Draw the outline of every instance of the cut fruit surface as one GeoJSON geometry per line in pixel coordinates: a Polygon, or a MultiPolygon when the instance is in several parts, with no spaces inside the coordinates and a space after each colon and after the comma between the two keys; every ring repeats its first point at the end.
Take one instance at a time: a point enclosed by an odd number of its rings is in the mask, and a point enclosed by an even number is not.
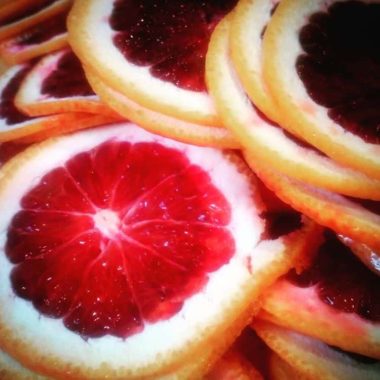
{"type": "Polygon", "coordinates": [[[350,249],[345,245],[330,231],[325,232],[325,241],[320,246],[309,268],[298,274],[292,271],[267,291],[263,300],[264,318],[279,324],[315,337],[331,345],[337,346],[349,351],[380,359],[379,341],[380,315],[380,304],[377,296],[380,288],[380,278],[357,259],[350,249]]]}
{"type": "Polygon", "coordinates": [[[0,203],[2,239],[6,253],[0,257],[0,275],[6,279],[0,286],[0,301],[9,306],[0,309],[1,346],[23,364],[49,376],[94,379],[107,376],[115,379],[153,377],[169,374],[199,356],[201,364],[193,366],[190,378],[199,376],[211,365],[207,358],[215,361],[247,324],[253,313],[251,304],[265,287],[290,268],[297,256],[303,253],[311,229],[305,220],[305,228],[274,240],[262,240],[266,225],[260,216],[265,209],[252,173],[237,155],[208,148],[202,148],[183,144],[151,134],[130,124],[122,124],[79,132],[33,146],[4,165],[0,182],[0,203]]]}
{"type": "Polygon", "coordinates": [[[288,130],[300,136],[336,160],[376,178],[380,178],[380,154],[378,120],[378,97],[379,53],[375,37],[380,17],[380,6],[377,2],[339,1],[328,2],[321,0],[312,2],[305,0],[285,0],[280,3],[269,24],[264,37],[264,74],[272,94],[280,108],[282,116],[286,121],[284,125],[288,130]],[[351,28],[354,19],[355,28],[351,28]],[[363,77],[363,73],[369,73],[363,77]]]}
{"type": "Polygon", "coordinates": [[[17,35],[1,42],[0,47],[0,57],[8,64],[17,64],[53,51],[61,49],[67,45],[67,35],[66,20],[68,12],[68,8],[46,20],[41,22],[36,25],[29,28],[17,35]]]}
{"type": "Polygon", "coordinates": [[[57,113],[72,112],[79,112],[96,113],[121,118],[118,114],[101,102],[98,96],[94,93],[87,80],[80,62],[75,55],[70,49],[64,49],[57,52],[47,55],[36,64],[23,81],[16,95],[15,100],[17,107],[32,116],[39,116],[57,113]]]}
{"type": "Polygon", "coordinates": [[[355,380],[359,379],[368,380],[375,380],[379,378],[380,374],[380,361],[355,355],[335,349],[315,339],[264,321],[257,320],[253,322],[253,326],[259,335],[281,358],[294,368],[295,372],[301,374],[301,379],[328,380],[342,380],[340,379],[355,380]]]}
{"type": "Polygon", "coordinates": [[[347,197],[318,188],[296,180],[281,174],[274,170],[264,167],[247,152],[246,159],[249,164],[268,187],[277,194],[279,198],[318,223],[332,229],[338,233],[348,237],[360,243],[364,243],[376,252],[380,249],[380,214],[379,210],[380,206],[379,201],[370,201],[347,197]]]}
{"type": "Polygon", "coordinates": [[[98,1],[87,0],[75,2],[68,21],[70,43],[79,58],[111,87],[146,108],[184,120],[207,125],[220,125],[220,121],[212,101],[205,90],[204,79],[204,61],[210,35],[217,22],[233,8],[237,0],[200,2],[194,1],[164,1],[158,6],[154,3],[137,0],[129,1],[98,1]]]}
{"type": "MultiPolygon", "coordinates": [[[[250,102],[234,70],[230,57],[229,39],[231,18],[225,18],[217,27],[212,36],[207,56],[206,71],[210,94],[213,98],[225,125],[236,137],[242,146],[256,160],[285,174],[311,184],[336,192],[361,198],[380,199],[380,182],[347,167],[339,164],[301,141],[284,132],[280,126],[273,123],[250,102]]],[[[272,1],[266,1],[267,10],[269,17],[272,1]]],[[[263,1],[248,4],[259,6],[263,1]]],[[[259,34],[260,26],[255,25],[256,31],[259,34]]],[[[232,34],[230,41],[235,41],[232,34]]],[[[273,105],[272,112],[276,110],[273,105]]],[[[249,13],[254,12],[249,9],[249,13]]]]}
{"type": "Polygon", "coordinates": [[[306,376],[297,372],[293,366],[289,365],[289,363],[284,360],[279,356],[273,352],[271,352],[270,359],[270,380],[311,380],[315,378],[306,376]]]}
{"type": "Polygon", "coordinates": [[[21,32],[26,29],[35,25],[63,11],[71,6],[72,0],[39,0],[37,1],[30,1],[28,6],[24,6],[0,21],[0,39],[8,38],[21,32]]]}
{"type": "Polygon", "coordinates": [[[143,127],[149,131],[187,143],[204,146],[212,146],[222,148],[238,148],[239,144],[229,131],[222,127],[209,126],[188,122],[153,111],[140,105],[118,92],[107,86],[104,82],[88,70],[86,74],[92,87],[104,102],[121,115],[143,127]]]}

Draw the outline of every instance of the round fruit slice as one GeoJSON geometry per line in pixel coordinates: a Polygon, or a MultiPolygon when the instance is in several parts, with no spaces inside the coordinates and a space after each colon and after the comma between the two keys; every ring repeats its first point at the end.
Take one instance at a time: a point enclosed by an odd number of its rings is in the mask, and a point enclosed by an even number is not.
{"type": "MultiPolygon", "coordinates": [[[[372,179],[359,172],[347,168],[335,162],[303,142],[284,132],[279,125],[275,125],[262,114],[248,98],[242,87],[232,66],[229,51],[229,43],[230,19],[225,18],[217,27],[212,36],[207,56],[206,72],[210,91],[224,123],[238,139],[241,144],[256,160],[285,174],[306,182],[332,191],[363,198],[380,199],[380,181],[372,179]]],[[[267,3],[268,17],[271,9],[267,3]]],[[[262,29],[259,24],[257,32],[262,29]]]]}
{"type": "Polygon", "coordinates": [[[300,373],[296,371],[294,367],[293,367],[279,356],[272,351],[269,359],[270,375],[270,379],[273,380],[312,380],[313,378],[300,373]]]}
{"type": "Polygon", "coordinates": [[[205,2],[177,0],[158,4],[141,0],[103,1],[86,0],[75,2],[68,20],[69,37],[72,47],[81,60],[90,68],[108,85],[137,103],[154,111],[196,123],[217,126],[221,125],[213,103],[207,93],[204,76],[206,51],[211,33],[217,22],[233,8],[238,0],[209,1],[205,2]]]}
{"type": "Polygon", "coordinates": [[[318,223],[332,229],[341,235],[346,236],[360,243],[365,244],[377,253],[380,249],[380,202],[347,197],[318,188],[281,174],[264,166],[247,153],[246,156],[247,161],[252,168],[269,188],[276,193],[278,197],[318,223]]]}
{"type": "Polygon", "coordinates": [[[284,360],[306,379],[323,380],[355,380],[359,379],[364,380],[377,380],[380,376],[380,361],[337,350],[315,339],[264,321],[257,320],[253,322],[253,326],[261,338],[284,360]]]}
{"type": "Polygon", "coordinates": [[[66,21],[68,10],[67,9],[43,21],[38,24],[27,29],[15,36],[1,42],[0,47],[0,56],[3,61],[9,64],[14,64],[21,63],[28,60],[51,52],[63,48],[68,44],[67,39],[67,34],[66,21]]]}
{"type": "Polygon", "coordinates": [[[262,317],[276,323],[314,337],[332,345],[340,347],[345,350],[380,359],[380,304],[378,295],[380,290],[380,276],[370,271],[336,235],[326,229],[324,242],[320,245],[310,267],[298,275],[294,270],[290,272],[266,292],[263,298],[263,308],[265,312],[262,317]]]}
{"type": "Polygon", "coordinates": [[[264,74],[271,92],[279,106],[285,122],[284,126],[344,165],[350,166],[375,178],[380,178],[380,138],[378,124],[379,116],[379,78],[380,69],[376,35],[380,16],[380,6],[377,2],[343,1],[330,1],[286,0],[281,2],[268,25],[264,38],[264,74]]]}
{"type": "Polygon", "coordinates": [[[17,139],[19,142],[28,143],[46,138],[52,136],[75,130],[103,124],[115,119],[109,116],[88,114],[86,113],[67,113],[45,117],[33,118],[23,113],[17,109],[14,103],[14,99],[21,83],[33,65],[29,63],[27,64],[22,64],[9,68],[0,78],[0,141],[3,142],[17,139]]]}
{"type": "Polygon", "coordinates": [[[187,143],[204,146],[212,146],[222,148],[238,148],[239,144],[227,129],[220,127],[201,125],[185,121],[156,112],[141,106],[120,93],[107,86],[101,79],[87,70],[86,74],[91,86],[100,97],[102,101],[121,115],[134,122],[151,132],[155,133],[187,143]]]}
{"type": "Polygon", "coordinates": [[[196,379],[209,364],[201,361],[205,357],[217,358],[233,341],[250,319],[253,312],[251,304],[266,286],[290,267],[308,235],[306,231],[295,231],[278,240],[263,240],[264,222],[260,216],[265,210],[252,173],[236,154],[183,144],[151,134],[129,123],[84,131],[33,146],[9,161],[2,169],[3,178],[0,182],[0,229],[3,233],[0,261],[0,303],[1,347],[27,367],[37,369],[48,376],[97,379],[107,377],[115,379],[153,377],[170,373],[199,357],[201,364],[187,377],[196,379]],[[296,234],[296,249],[285,242],[296,234]],[[300,242],[300,232],[305,238],[300,242]]]}
{"type": "Polygon", "coordinates": [[[46,56],[41,61],[35,65],[22,82],[15,99],[16,106],[24,112],[32,116],[39,116],[57,113],[72,112],[78,112],[97,113],[112,116],[121,119],[121,117],[100,101],[99,97],[93,91],[86,78],[80,62],[75,55],[70,49],[64,49],[46,56]]]}
{"type": "Polygon", "coordinates": [[[5,39],[17,34],[28,28],[33,26],[47,19],[52,16],[61,12],[71,6],[71,0],[40,0],[35,2],[30,1],[30,6],[20,8],[15,12],[8,16],[0,20],[0,40],[5,39]]]}

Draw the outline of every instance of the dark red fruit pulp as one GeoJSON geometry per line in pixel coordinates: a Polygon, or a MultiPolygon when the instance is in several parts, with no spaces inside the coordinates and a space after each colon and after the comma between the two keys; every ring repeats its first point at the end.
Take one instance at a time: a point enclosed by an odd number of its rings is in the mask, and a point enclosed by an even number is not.
{"type": "Polygon", "coordinates": [[[326,12],[320,12],[311,16],[308,23],[302,29],[300,33],[300,41],[304,53],[298,57],[296,66],[298,73],[311,97],[319,104],[328,108],[329,117],[348,131],[360,137],[368,143],[380,144],[380,46],[377,39],[380,34],[380,3],[365,3],[358,1],[335,2],[326,12]]]}
{"type": "Polygon", "coordinates": [[[230,205],[221,193],[214,187],[209,176],[203,169],[190,163],[183,153],[155,143],[135,143],[108,141],[87,152],[76,155],[64,165],[45,175],[38,184],[23,197],[20,210],[14,217],[9,227],[6,245],[6,255],[15,266],[11,276],[12,286],[17,295],[31,301],[38,311],[50,317],[62,318],[66,327],[86,337],[95,337],[109,334],[124,338],[142,330],[146,322],[152,323],[169,318],[180,310],[185,300],[197,292],[207,283],[209,274],[228,262],[235,250],[234,240],[226,227],[231,217],[230,205]],[[120,218],[116,229],[110,234],[97,224],[99,211],[113,212],[120,218]]]}
{"type": "Polygon", "coordinates": [[[41,22],[37,25],[26,30],[19,35],[16,39],[17,45],[22,46],[35,45],[40,43],[45,42],[67,31],[66,24],[66,20],[68,11],[56,15],[46,20],[41,22]]]}
{"type": "Polygon", "coordinates": [[[8,17],[0,21],[0,27],[4,26],[20,21],[25,18],[29,17],[39,12],[45,8],[49,6],[59,0],[33,0],[28,7],[25,7],[16,12],[8,17]]]}
{"type": "Polygon", "coordinates": [[[311,267],[298,276],[293,270],[287,275],[287,279],[297,286],[304,287],[316,286],[316,290],[321,300],[328,305],[340,311],[348,313],[355,313],[369,321],[380,322],[380,301],[379,297],[380,287],[380,277],[368,269],[352,252],[349,248],[339,241],[335,234],[330,231],[326,231],[325,236],[325,241],[320,248],[311,267]]]}
{"type": "Polygon", "coordinates": [[[345,197],[349,200],[354,202],[358,204],[362,207],[371,212],[375,214],[380,215],[380,201],[376,201],[370,200],[361,199],[350,197],[345,197]]]}
{"type": "Polygon", "coordinates": [[[56,98],[62,98],[76,96],[88,96],[95,95],[86,78],[81,64],[79,60],[72,51],[69,51],[60,58],[56,68],[48,77],[44,79],[41,89],[41,93],[56,98]]]}
{"type": "Polygon", "coordinates": [[[9,142],[5,142],[0,144],[0,167],[4,165],[6,162],[19,153],[26,149],[28,145],[27,144],[23,144],[17,143],[11,141],[9,142]]]}
{"type": "Polygon", "coordinates": [[[266,230],[265,234],[262,238],[273,240],[285,235],[289,234],[301,228],[303,224],[302,223],[301,214],[295,211],[292,210],[288,211],[267,211],[260,215],[266,220],[266,230]]]}
{"type": "Polygon", "coordinates": [[[6,124],[10,125],[20,123],[32,119],[32,118],[22,113],[16,108],[14,103],[14,99],[19,88],[23,80],[30,70],[31,66],[25,64],[25,67],[21,68],[13,77],[8,83],[3,90],[1,94],[0,103],[0,119],[4,120],[6,124]]]}
{"type": "Polygon", "coordinates": [[[173,83],[179,87],[195,91],[205,91],[205,57],[211,33],[219,20],[231,10],[238,0],[210,0],[206,1],[190,0],[165,0],[161,1],[153,0],[146,1],[142,0],[116,0],[110,19],[110,25],[115,31],[114,44],[130,62],[140,66],[149,66],[152,75],[165,81],[173,83]]]}

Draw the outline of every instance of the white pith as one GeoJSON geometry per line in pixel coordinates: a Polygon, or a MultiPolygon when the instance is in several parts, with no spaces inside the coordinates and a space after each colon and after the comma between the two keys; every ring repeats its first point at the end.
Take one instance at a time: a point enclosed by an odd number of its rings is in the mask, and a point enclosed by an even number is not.
{"type": "Polygon", "coordinates": [[[321,341],[285,328],[267,323],[261,324],[259,323],[257,327],[258,332],[275,352],[297,370],[304,374],[317,375],[316,380],[339,380],[343,379],[348,380],[377,380],[380,376],[380,363],[368,364],[356,362],[347,355],[333,350],[321,341]]]}
{"type": "MultiPolygon", "coordinates": [[[[124,89],[129,89],[133,88],[140,93],[144,93],[144,97],[148,100],[152,109],[156,111],[163,111],[155,104],[158,99],[160,103],[173,109],[183,110],[187,113],[201,114],[207,117],[216,117],[216,111],[213,103],[207,93],[203,92],[192,91],[180,88],[170,82],[162,80],[151,75],[149,71],[149,67],[138,66],[132,63],[128,62],[119,50],[113,43],[113,37],[116,33],[110,27],[108,20],[113,8],[114,1],[92,1],[89,10],[86,15],[85,19],[81,20],[83,24],[83,42],[89,50],[92,58],[97,60],[102,67],[101,73],[97,69],[97,73],[107,80],[107,73],[113,73],[118,76],[118,83],[113,82],[113,87],[122,93],[124,89]]],[[[72,39],[71,43],[75,48],[76,39],[72,39]]],[[[91,61],[87,62],[91,66],[91,61]]]]}
{"type": "MultiPolygon", "coordinates": [[[[259,116],[251,104],[231,62],[229,51],[228,33],[230,29],[228,20],[223,20],[224,25],[219,26],[225,28],[218,31],[220,41],[211,44],[209,49],[210,61],[207,72],[210,78],[209,83],[210,92],[217,104],[226,126],[237,136],[243,147],[264,162],[273,163],[273,157],[277,157],[277,161],[285,163],[279,170],[284,170],[284,174],[306,181],[314,185],[319,186],[348,195],[380,200],[380,181],[372,179],[360,172],[339,164],[331,159],[310,149],[301,146],[293,141],[284,134],[280,127],[274,127],[259,116]]],[[[253,43],[248,44],[252,49],[252,53],[260,51],[261,44],[260,31],[265,25],[270,13],[272,1],[267,0],[259,2],[263,7],[265,2],[267,15],[262,14],[262,19],[255,14],[250,25],[248,41],[255,41],[259,38],[258,47],[253,43]]],[[[257,62],[257,54],[252,56],[251,70],[257,75],[256,81],[261,81],[261,62],[257,62]]],[[[251,4],[254,12],[257,2],[251,4]]],[[[248,20],[251,13],[247,13],[248,20]]]]}
{"type": "MultiPolygon", "coordinates": [[[[297,57],[303,53],[298,37],[298,31],[307,23],[308,17],[319,11],[327,10],[330,5],[346,0],[321,0],[311,1],[307,0],[293,1],[284,0],[278,8],[288,6],[288,19],[277,26],[276,30],[275,54],[267,55],[267,63],[271,59],[273,66],[278,67],[278,72],[276,76],[277,86],[286,90],[286,95],[279,97],[273,85],[272,89],[278,103],[283,108],[301,109],[303,117],[309,128],[313,129],[314,133],[309,134],[296,127],[298,133],[302,134],[305,140],[316,145],[316,140],[325,142],[318,147],[329,155],[338,159],[344,165],[350,166],[374,176],[374,168],[380,168],[380,144],[369,143],[335,123],[328,115],[328,109],[316,103],[309,95],[295,68],[297,57]],[[367,169],[366,164],[371,165],[371,169],[367,169]],[[335,152],[340,151],[339,157],[335,152]]],[[[374,3],[379,1],[373,0],[363,0],[364,3],[374,3]]],[[[266,43],[266,38],[264,38],[264,46],[266,43]]]]}
{"type": "Polygon", "coordinates": [[[120,219],[117,213],[111,210],[105,209],[97,212],[93,217],[95,223],[95,227],[104,235],[110,238],[114,238],[120,231],[120,219]]]}
{"type": "Polygon", "coordinates": [[[179,313],[167,320],[153,324],[147,324],[142,332],[124,340],[109,336],[85,341],[78,335],[64,328],[61,320],[55,320],[41,316],[30,303],[14,296],[9,279],[12,266],[4,255],[0,255],[0,276],[5,280],[0,283],[0,302],[8,307],[0,309],[0,323],[5,323],[28,343],[33,351],[48,353],[52,357],[58,357],[68,363],[96,368],[105,362],[111,367],[123,367],[132,372],[170,356],[171,353],[182,350],[196,338],[202,340],[202,334],[215,327],[215,321],[220,322],[223,313],[230,312],[229,307],[232,300],[241,296],[242,289],[252,286],[256,276],[261,270],[265,271],[272,260],[277,260],[276,253],[283,243],[279,241],[259,244],[263,226],[252,196],[252,184],[247,182],[245,175],[238,173],[235,166],[219,151],[208,148],[200,148],[183,144],[150,134],[129,124],[123,124],[91,131],[86,131],[58,139],[30,158],[19,167],[10,178],[5,178],[3,183],[0,182],[0,198],[4,200],[0,205],[1,218],[0,223],[0,248],[4,248],[7,227],[12,217],[20,208],[20,199],[27,191],[37,184],[42,175],[65,162],[76,153],[90,149],[108,139],[157,142],[184,152],[192,163],[199,165],[209,173],[215,185],[233,205],[231,221],[228,227],[233,234],[236,244],[236,253],[230,262],[209,276],[209,282],[201,292],[188,299],[179,313]],[[246,264],[248,257],[252,262],[252,273],[246,264]],[[43,347],[38,343],[44,341],[43,347]]]}

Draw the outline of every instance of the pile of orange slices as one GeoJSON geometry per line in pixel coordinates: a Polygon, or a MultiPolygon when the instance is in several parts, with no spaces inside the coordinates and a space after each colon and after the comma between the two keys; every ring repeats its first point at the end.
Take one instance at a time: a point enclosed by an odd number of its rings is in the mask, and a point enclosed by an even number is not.
{"type": "Polygon", "coordinates": [[[0,232],[0,378],[6,380],[100,379],[311,380],[380,379],[380,52],[377,41],[380,22],[380,2],[373,0],[202,0],[0,0],[0,16],[0,232]]]}

